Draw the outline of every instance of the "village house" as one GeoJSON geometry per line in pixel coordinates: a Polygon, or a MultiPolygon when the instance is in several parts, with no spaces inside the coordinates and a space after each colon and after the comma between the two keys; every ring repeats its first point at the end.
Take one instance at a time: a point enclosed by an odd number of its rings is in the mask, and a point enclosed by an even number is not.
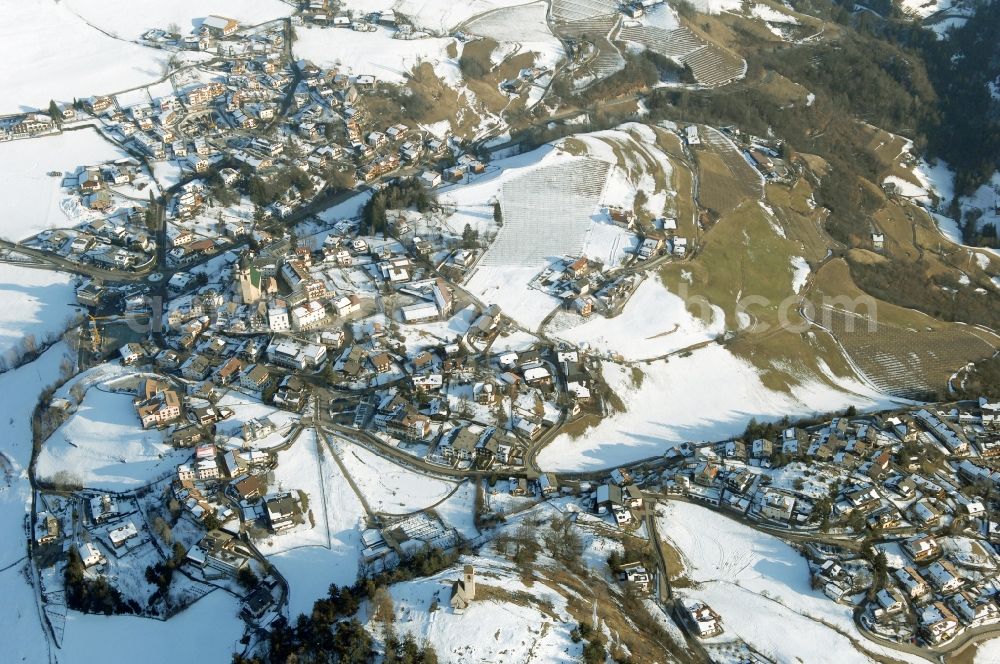
{"type": "Polygon", "coordinates": [[[181,404],[177,393],[165,383],[154,379],[144,379],[140,384],[137,395],[133,401],[137,414],[144,429],[166,425],[179,418],[181,414],[181,404]]]}
{"type": "Polygon", "coordinates": [[[902,547],[915,563],[923,563],[937,556],[940,552],[940,547],[936,539],[930,535],[907,539],[902,543],[902,547]]]}
{"type": "Polygon", "coordinates": [[[686,622],[696,636],[703,638],[708,638],[722,633],[721,617],[706,604],[697,600],[685,599],[680,605],[686,622]]]}
{"type": "Polygon", "coordinates": [[[207,31],[212,36],[216,38],[227,37],[235,33],[239,28],[239,23],[235,19],[214,15],[210,15],[202,22],[202,29],[207,31]]]}
{"type": "Polygon", "coordinates": [[[291,492],[267,496],[265,502],[267,521],[272,532],[279,533],[294,528],[296,516],[301,515],[301,508],[291,492]]]}
{"type": "Polygon", "coordinates": [[[267,368],[261,364],[254,364],[243,375],[240,379],[240,386],[253,392],[260,393],[266,390],[271,385],[271,375],[267,368]]]}
{"type": "Polygon", "coordinates": [[[912,567],[904,567],[904,568],[896,570],[894,574],[901,587],[910,599],[917,599],[927,595],[930,591],[930,587],[921,575],[912,567]]]}

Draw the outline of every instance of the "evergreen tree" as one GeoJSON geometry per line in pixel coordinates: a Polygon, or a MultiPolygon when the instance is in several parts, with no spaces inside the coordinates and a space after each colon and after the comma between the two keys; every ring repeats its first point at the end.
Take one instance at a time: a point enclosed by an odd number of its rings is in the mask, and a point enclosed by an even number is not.
{"type": "Polygon", "coordinates": [[[50,100],[48,112],[52,119],[57,125],[61,126],[63,122],[62,114],[57,104],[54,100],[50,100]]]}

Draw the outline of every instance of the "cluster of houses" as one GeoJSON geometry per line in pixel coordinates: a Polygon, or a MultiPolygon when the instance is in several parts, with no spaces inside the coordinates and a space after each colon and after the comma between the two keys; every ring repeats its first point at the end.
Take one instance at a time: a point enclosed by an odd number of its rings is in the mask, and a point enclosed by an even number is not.
{"type": "MultiPolygon", "coordinates": [[[[158,248],[149,224],[148,186],[158,162],[168,162],[180,171],[179,182],[166,191],[167,267],[182,269],[250,239],[256,224],[264,219],[286,220],[315,201],[334,182],[338,190],[359,181],[374,182],[404,166],[424,169],[419,179],[430,187],[486,170],[483,162],[462,152],[460,141],[430,135],[408,123],[382,124],[367,111],[366,96],[381,94],[375,76],[321,68],[310,62],[289,62],[286,48],[284,22],[278,21],[246,29],[227,17],[210,16],[188,37],[151,29],[143,39],[164,48],[196,48],[216,55],[190,75],[173,78],[173,92],[127,106],[124,97],[92,95],[61,111],[70,121],[98,119],[101,133],[134,156],[117,162],[84,167],[64,181],[75,227],[46,233],[35,240],[39,247],[67,258],[121,271],[146,267],[158,248]],[[256,130],[267,127],[279,130],[267,138],[256,130]],[[231,205],[249,198],[255,203],[253,215],[249,205],[231,205]]],[[[41,114],[28,114],[0,121],[0,136],[32,135],[54,130],[55,122],[41,114]]],[[[461,272],[468,268],[474,256],[457,254],[448,264],[461,272]]],[[[395,24],[395,18],[371,17],[377,22],[395,24]]],[[[309,8],[316,16],[329,10],[309,8]]]]}
{"type": "MultiPolygon", "coordinates": [[[[1000,403],[982,400],[861,417],[840,417],[812,427],[787,427],[774,435],[702,445],[685,444],[668,452],[663,461],[668,468],[644,479],[644,490],[700,501],[772,530],[816,535],[817,543],[803,546],[816,586],[834,601],[861,607],[865,627],[879,636],[904,642],[916,639],[931,646],[943,645],[967,630],[1000,622],[1000,526],[992,517],[1000,475],[995,466],[1000,450],[1000,403]],[[867,550],[857,544],[870,535],[879,543],[867,550]]],[[[599,500],[611,508],[626,506],[627,493],[613,481],[599,488],[599,500]]]]}
{"type": "Polygon", "coordinates": [[[624,273],[614,270],[605,270],[602,265],[584,256],[574,258],[568,258],[547,268],[536,277],[532,285],[560,300],[564,308],[586,318],[595,313],[610,316],[621,309],[641,282],[643,277],[634,273],[624,273]]]}
{"type": "Polygon", "coordinates": [[[60,205],[69,217],[66,228],[48,229],[26,241],[26,245],[52,253],[64,259],[109,270],[130,270],[150,265],[157,247],[157,241],[147,224],[147,205],[134,199],[149,187],[150,181],[138,161],[132,158],[124,158],[111,162],[81,167],[63,178],[65,197],[60,205]]]}

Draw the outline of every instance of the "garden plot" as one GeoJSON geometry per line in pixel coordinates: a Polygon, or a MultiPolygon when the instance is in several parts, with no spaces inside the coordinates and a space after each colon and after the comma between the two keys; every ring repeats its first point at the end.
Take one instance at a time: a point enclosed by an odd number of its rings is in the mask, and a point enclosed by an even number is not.
{"type": "Polygon", "coordinates": [[[126,158],[127,154],[92,130],[84,130],[64,133],[59,135],[18,140],[0,143],[0,184],[7,192],[17,192],[16,196],[5,196],[0,203],[0,236],[11,241],[19,241],[50,228],[74,227],[78,222],[79,206],[71,206],[62,186],[65,174],[75,172],[78,167],[126,158]]]}
{"type": "Polygon", "coordinates": [[[144,3],[140,11],[136,11],[135,0],[63,0],[63,4],[71,11],[96,29],[127,40],[135,40],[151,28],[165,29],[173,23],[185,34],[196,31],[208,15],[221,15],[235,19],[244,25],[255,25],[289,15],[293,8],[279,0],[176,0],[144,3]]]}
{"type": "Polygon", "coordinates": [[[604,379],[623,404],[625,412],[616,412],[575,437],[564,433],[543,449],[538,457],[538,464],[544,471],[572,471],[605,468],[664,453],[668,449],[687,441],[721,440],[743,432],[749,420],[767,421],[839,410],[851,405],[864,409],[890,405],[891,400],[872,389],[867,390],[853,382],[841,388],[813,377],[802,376],[790,393],[771,390],[762,382],[757,368],[718,345],[712,344],[683,356],[631,366],[605,362],[603,366],[604,379]]]}
{"type": "Polygon", "coordinates": [[[47,109],[51,99],[66,102],[96,94],[105,94],[153,82],[163,75],[170,52],[140,46],[125,40],[118,40],[89,25],[62,2],[25,2],[21,0],[0,0],[0,13],[4,18],[0,30],[0,40],[4,45],[5,65],[0,76],[0,113],[16,113],[30,108],[47,109]],[[71,46],[71,51],[59,46],[71,46]]]}
{"type": "Polygon", "coordinates": [[[799,661],[804,657],[816,663],[868,662],[872,660],[854,648],[854,643],[863,643],[866,651],[908,661],[923,661],[893,650],[885,650],[865,639],[854,625],[851,608],[832,602],[819,591],[811,589],[807,562],[797,551],[777,538],[761,533],[701,506],[672,501],[657,508],[658,531],[679,551],[684,561],[686,574],[696,585],[678,592],[705,602],[721,616],[724,633],[708,643],[728,642],[738,637],[772,661],[799,661]]]}
{"type": "Polygon", "coordinates": [[[457,487],[454,483],[439,479],[414,471],[406,469],[360,446],[339,438],[332,440],[346,469],[374,511],[392,514],[408,514],[430,507],[446,498],[457,487]]]}
{"type": "Polygon", "coordinates": [[[295,57],[309,60],[321,67],[337,67],[353,75],[372,75],[380,80],[403,85],[413,68],[421,62],[430,62],[435,65],[435,72],[449,87],[457,87],[461,80],[456,60],[448,58],[446,51],[449,45],[454,43],[454,39],[431,37],[412,39],[393,39],[390,31],[380,28],[373,32],[305,27],[298,29],[294,47],[295,57]]]}
{"type": "Polygon", "coordinates": [[[464,336],[473,322],[478,317],[478,313],[474,305],[469,305],[452,316],[448,320],[408,325],[401,325],[398,329],[399,333],[403,335],[408,352],[417,352],[431,349],[445,343],[451,343],[464,336]]]}
{"type": "MultiPolygon", "coordinates": [[[[462,557],[460,564],[432,576],[395,584],[390,587],[396,614],[394,628],[401,634],[411,634],[418,644],[426,641],[432,645],[442,662],[563,662],[580,660],[583,644],[571,642],[570,631],[576,622],[567,610],[567,598],[544,583],[536,582],[530,587],[523,586],[516,570],[508,563],[490,557],[462,557]],[[464,564],[473,564],[476,574],[476,600],[460,615],[447,608],[452,581],[460,578],[464,564]]],[[[380,624],[370,620],[365,628],[377,635],[382,633],[380,624]]]]}
{"type": "Polygon", "coordinates": [[[43,445],[37,461],[36,472],[39,477],[50,481],[75,480],[85,487],[118,491],[131,489],[148,483],[171,472],[174,467],[188,457],[189,453],[175,450],[164,441],[164,434],[156,430],[143,430],[135,412],[131,394],[110,392],[102,385],[88,390],[77,410],[43,445]]]}
{"type": "MultiPolygon", "coordinates": [[[[889,394],[903,398],[921,398],[929,393],[943,389],[953,373],[972,361],[992,356],[1000,345],[1000,339],[993,335],[968,327],[948,326],[943,328],[939,323],[932,329],[918,329],[902,327],[870,319],[865,315],[846,312],[837,308],[828,307],[820,310],[819,316],[856,366],[872,384],[889,394]]],[[[928,318],[929,324],[938,322],[928,318]]]]}
{"type": "Polygon", "coordinates": [[[608,356],[614,355],[629,360],[640,360],[660,357],[695,344],[710,341],[725,330],[724,312],[716,307],[710,321],[703,321],[693,316],[687,309],[683,299],[667,290],[657,279],[651,278],[641,284],[618,316],[610,319],[596,316],[573,328],[560,332],[558,336],[574,344],[597,351],[608,356]]]}

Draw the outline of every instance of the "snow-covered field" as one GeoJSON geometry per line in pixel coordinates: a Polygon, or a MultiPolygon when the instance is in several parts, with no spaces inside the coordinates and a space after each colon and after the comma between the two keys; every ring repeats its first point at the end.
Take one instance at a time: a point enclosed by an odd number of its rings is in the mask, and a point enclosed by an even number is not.
{"type": "Polygon", "coordinates": [[[522,51],[536,52],[536,65],[552,67],[566,55],[561,43],[553,34],[549,28],[546,19],[548,8],[547,2],[534,2],[490,13],[470,21],[465,27],[468,32],[479,36],[491,38],[502,44],[506,42],[520,44],[522,51]]]}
{"type": "Polygon", "coordinates": [[[802,256],[792,256],[791,261],[793,270],[792,287],[795,293],[799,293],[806,283],[810,273],[810,268],[807,261],[802,256]]]}
{"type": "Polygon", "coordinates": [[[127,157],[126,153],[104,139],[94,131],[84,130],[64,133],[60,135],[0,143],[0,184],[4,191],[18,193],[5,196],[0,201],[0,237],[13,241],[18,241],[49,228],[74,226],[77,222],[73,222],[61,206],[64,197],[61,185],[64,173],[72,173],[79,167],[127,157]],[[57,171],[57,176],[47,175],[57,171]]]}
{"type": "Polygon", "coordinates": [[[629,122],[617,129],[576,136],[578,143],[572,151],[566,143],[544,146],[531,152],[496,162],[499,171],[482,177],[469,185],[448,188],[441,194],[441,201],[455,209],[446,222],[454,230],[467,224],[482,231],[491,228],[493,202],[500,201],[504,223],[496,239],[468,279],[467,288],[487,303],[497,304],[520,325],[534,330],[558,304],[558,299],[526,286],[535,276],[554,261],[563,257],[584,255],[603,261],[609,268],[622,262],[638,242],[637,236],[612,225],[603,206],[614,205],[632,209],[638,191],[645,193],[644,210],[656,218],[666,213],[672,193],[665,188],[673,165],[657,144],[656,130],[644,125],[629,122]],[[557,189],[563,193],[557,198],[549,194],[557,189]],[[583,144],[586,154],[580,154],[579,143],[583,144]]]}
{"type": "Polygon", "coordinates": [[[692,6],[699,12],[709,14],[718,14],[725,11],[739,10],[742,5],[742,0],[691,0],[692,6]]]}
{"type": "Polygon", "coordinates": [[[476,485],[473,480],[468,480],[462,484],[456,492],[434,509],[447,525],[455,528],[464,538],[471,539],[477,537],[479,532],[475,525],[473,513],[474,509],[476,485]]]}
{"type": "MultiPolygon", "coordinates": [[[[525,588],[511,564],[487,557],[469,557],[460,561],[474,565],[477,579],[477,598],[463,614],[455,614],[448,606],[451,582],[461,577],[461,564],[432,576],[393,585],[390,589],[396,614],[395,629],[400,633],[412,633],[417,643],[427,640],[435,649],[441,663],[492,662],[579,662],[583,643],[573,644],[569,634],[575,622],[568,612],[566,598],[541,582],[525,588]],[[512,601],[481,598],[493,589],[508,594],[525,593],[536,601],[512,601]],[[538,603],[550,602],[551,610],[539,609],[538,603]],[[431,613],[430,608],[435,601],[439,608],[431,613]]],[[[376,634],[381,634],[381,627],[370,620],[367,627],[376,634]]]]}
{"type": "Polygon", "coordinates": [[[262,403],[236,391],[231,391],[222,397],[217,404],[220,408],[225,407],[235,411],[233,416],[217,424],[217,434],[236,438],[232,443],[239,446],[243,445],[242,434],[242,428],[244,423],[252,419],[269,418],[277,427],[277,431],[250,444],[253,448],[263,449],[282,444],[298,416],[293,414],[262,403]]]}
{"type": "Polygon", "coordinates": [[[713,338],[724,330],[724,314],[719,310],[713,312],[713,319],[708,325],[688,312],[683,299],[667,290],[655,277],[650,277],[639,286],[619,316],[609,319],[594,315],[583,324],[560,333],[561,337],[575,344],[609,354],[617,354],[627,360],[637,360],[654,358],[713,338]]]}
{"type": "Polygon", "coordinates": [[[456,85],[460,78],[457,61],[447,58],[446,49],[454,40],[449,38],[393,39],[391,31],[381,28],[373,32],[307,27],[298,28],[294,49],[295,56],[325,67],[338,66],[349,74],[358,75],[372,75],[380,80],[402,84],[413,67],[422,62],[431,62],[435,67],[435,71],[447,84],[456,85]]]}
{"type": "Polygon", "coordinates": [[[524,327],[534,330],[538,327],[549,313],[559,305],[559,300],[541,291],[529,288],[528,283],[540,272],[541,268],[488,266],[477,268],[473,275],[466,284],[466,288],[487,304],[497,304],[503,312],[524,327]]]}
{"type": "Polygon", "coordinates": [[[317,457],[315,450],[315,432],[309,429],[289,451],[281,453],[276,478],[283,483],[285,490],[301,489],[309,493],[309,506],[317,525],[307,530],[299,530],[273,538],[276,554],[265,542],[260,548],[288,581],[290,589],[289,612],[293,618],[301,613],[308,613],[316,599],[326,595],[329,584],[350,585],[357,577],[361,545],[360,537],[364,524],[364,509],[328,451],[317,457]]]}
{"type": "Polygon", "coordinates": [[[429,477],[423,474],[403,468],[357,445],[338,438],[334,441],[339,450],[342,461],[373,510],[393,514],[407,514],[429,507],[445,498],[456,487],[453,483],[429,477]]]}
{"type": "Polygon", "coordinates": [[[872,661],[854,648],[851,639],[863,642],[867,649],[911,661],[908,657],[896,651],[884,651],[864,638],[854,626],[850,608],[832,602],[820,592],[811,589],[807,563],[793,548],[776,538],[759,532],[701,506],[678,502],[669,502],[659,508],[658,531],[682,553],[687,575],[696,585],[678,592],[704,601],[721,616],[724,633],[712,641],[729,641],[736,635],[772,661],[799,661],[841,663],[872,661]]]}
{"type": "Polygon", "coordinates": [[[840,381],[846,392],[809,378],[794,389],[792,394],[771,390],[761,382],[758,369],[720,346],[714,344],[693,351],[689,356],[636,365],[642,373],[641,385],[637,386],[631,368],[608,362],[604,364],[604,378],[625,404],[627,410],[605,418],[577,438],[562,433],[538,455],[538,466],[547,471],[567,471],[602,468],[663,453],[667,449],[683,442],[720,440],[743,431],[751,416],[761,420],[776,420],[786,415],[793,417],[841,409],[852,404],[861,409],[889,404],[887,399],[855,381],[840,381]]]}
{"type": "Polygon", "coordinates": [[[33,363],[0,375],[0,419],[4,424],[4,434],[0,439],[0,452],[3,456],[0,466],[4,476],[0,479],[0,569],[0,592],[5,600],[0,603],[0,632],[6,635],[2,659],[13,662],[17,661],[32,662],[47,660],[46,639],[35,603],[35,594],[22,573],[22,566],[14,563],[24,557],[26,550],[24,523],[30,505],[31,491],[27,473],[32,451],[30,417],[40,391],[58,378],[60,363],[69,349],[61,343],[50,349],[33,363]]]}
{"type": "Polygon", "coordinates": [[[63,473],[88,487],[120,491],[140,486],[168,472],[189,455],[175,450],[164,442],[164,434],[155,430],[142,430],[132,403],[132,395],[109,392],[103,385],[89,389],[77,411],[44,443],[36,464],[36,473],[40,478],[53,479],[63,473]]]}
{"type": "MultiPolygon", "coordinates": [[[[933,166],[920,158],[912,167],[912,173],[919,182],[919,186],[898,178],[886,178],[895,183],[903,195],[911,198],[925,207],[931,208],[931,193],[938,198],[937,207],[929,210],[943,235],[957,244],[963,244],[962,234],[958,224],[954,219],[933,210],[946,211],[955,197],[954,184],[954,174],[947,163],[939,160],[933,166]]],[[[1000,199],[1000,171],[996,171],[990,179],[969,196],[960,197],[958,203],[963,216],[970,212],[975,212],[979,217],[979,228],[988,223],[1000,224],[1000,214],[997,210],[1000,199]]],[[[907,158],[912,157],[912,144],[908,143],[901,153],[901,167],[908,167],[907,158]]],[[[1000,255],[996,250],[987,248],[983,250],[1000,255]]]]}
{"type": "Polygon", "coordinates": [[[1000,660],[1000,638],[994,638],[983,642],[978,645],[978,649],[975,656],[974,664],[992,664],[1000,660]]]}
{"type": "MultiPolygon", "coordinates": [[[[70,612],[67,618],[63,646],[59,653],[59,661],[65,664],[91,664],[98,661],[110,664],[126,664],[140,660],[146,664],[171,664],[178,661],[223,662],[230,661],[233,653],[243,651],[239,641],[243,634],[244,623],[238,618],[238,606],[235,599],[221,590],[216,590],[167,621],[161,621],[130,616],[115,616],[87,615],[70,612]]],[[[35,646],[43,648],[43,641],[35,646]]]]}
{"type": "MultiPolygon", "coordinates": [[[[105,94],[154,82],[163,75],[169,52],[145,47],[106,35],[77,16],[66,3],[59,3],[54,0],[0,0],[0,42],[4,45],[5,65],[0,72],[0,113],[14,113],[27,109],[47,109],[51,99],[64,102],[97,94],[105,94]]],[[[127,13],[132,21],[144,14],[132,11],[127,13]]]]}
{"type": "Polygon", "coordinates": [[[244,25],[254,25],[289,15],[292,10],[291,6],[278,0],[171,0],[167,2],[144,2],[141,11],[135,11],[137,3],[133,0],[62,0],[62,4],[89,24],[118,37],[128,40],[136,40],[147,30],[153,28],[165,29],[172,24],[176,24],[183,35],[197,29],[207,15],[220,15],[235,19],[244,25]]]}
{"type": "Polygon", "coordinates": [[[73,283],[75,279],[64,273],[22,267],[10,264],[0,264],[0,301],[3,305],[0,315],[0,357],[8,356],[12,350],[23,348],[24,339],[30,334],[40,345],[47,336],[61,333],[74,314],[75,301],[73,283]]]}
{"type": "Polygon", "coordinates": [[[434,32],[447,33],[471,18],[498,8],[523,4],[527,0],[467,0],[463,2],[455,2],[448,0],[345,0],[339,4],[343,9],[352,11],[360,15],[392,9],[398,14],[404,15],[418,28],[434,32]]]}

